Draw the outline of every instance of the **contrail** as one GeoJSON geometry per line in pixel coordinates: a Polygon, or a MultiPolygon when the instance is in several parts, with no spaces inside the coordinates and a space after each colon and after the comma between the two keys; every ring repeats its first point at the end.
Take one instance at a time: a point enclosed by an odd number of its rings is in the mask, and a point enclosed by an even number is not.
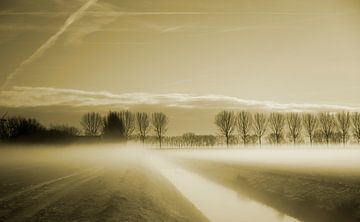
{"type": "Polygon", "coordinates": [[[69,26],[77,20],[82,17],[84,11],[86,11],[91,5],[95,4],[98,0],[90,0],[86,3],[75,12],[67,18],[65,22],[56,33],[52,36],[43,44],[29,57],[25,60],[11,73],[6,77],[5,81],[2,86],[2,88],[5,88],[11,81],[22,69],[24,67],[30,64],[39,57],[48,49],[53,45],[54,45],[58,38],[67,30],[69,26]]]}

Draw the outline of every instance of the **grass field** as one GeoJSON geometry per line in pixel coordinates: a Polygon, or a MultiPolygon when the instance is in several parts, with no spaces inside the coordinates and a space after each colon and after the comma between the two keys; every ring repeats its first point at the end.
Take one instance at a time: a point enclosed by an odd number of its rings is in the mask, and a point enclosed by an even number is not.
{"type": "Polygon", "coordinates": [[[360,164],[356,163],[360,152],[355,149],[346,151],[312,150],[299,151],[293,150],[210,150],[147,150],[136,147],[126,148],[117,146],[107,145],[101,148],[96,146],[57,148],[13,148],[0,150],[0,221],[176,221],[180,222],[222,221],[238,221],[237,218],[247,218],[260,222],[270,221],[266,217],[272,216],[271,221],[278,222],[291,221],[334,222],[342,221],[351,222],[360,220],[360,164]]]}
{"type": "Polygon", "coordinates": [[[188,169],[197,173],[200,175],[236,191],[240,193],[265,204],[287,215],[289,215],[302,221],[321,222],[326,222],[344,221],[351,222],[360,220],[360,179],[359,174],[339,171],[335,172],[324,169],[288,167],[281,166],[252,164],[246,163],[226,162],[211,160],[187,158],[182,157],[176,159],[177,162],[188,169]]]}
{"type": "Polygon", "coordinates": [[[134,155],[141,155],[141,152],[129,152],[122,150],[105,149],[101,150],[41,150],[27,151],[22,150],[8,151],[2,150],[0,173],[0,221],[180,221],[206,221],[208,220],[162,176],[143,161],[135,161],[134,155]]]}

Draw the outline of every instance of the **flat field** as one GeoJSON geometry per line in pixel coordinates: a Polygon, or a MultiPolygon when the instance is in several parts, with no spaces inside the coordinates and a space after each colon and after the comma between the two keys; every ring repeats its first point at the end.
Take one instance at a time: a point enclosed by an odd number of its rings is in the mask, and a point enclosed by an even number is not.
{"type": "Polygon", "coordinates": [[[141,155],[141,152],[130,152],[120,149],[60,149],[46,149],[26,150],[22,149],[8,150],[1,150],[0,185],[0,221],[180,221],[207,221],[207,219],[162,176],[143,161],[135,161],[143,159],[134,155],[141,155]]]}

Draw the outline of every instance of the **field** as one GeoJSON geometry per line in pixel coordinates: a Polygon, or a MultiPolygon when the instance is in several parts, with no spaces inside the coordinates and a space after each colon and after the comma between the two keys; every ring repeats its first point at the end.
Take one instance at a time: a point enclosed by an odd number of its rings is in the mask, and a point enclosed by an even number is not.
{"type": "Polygon", "coordinates": [[[360,177],[359,164],[355,162],[359,155],[359,151],[355,150],[311,150],[295,151],[289,150],[253,151],[227,151],[210,151],[171,154],[175,161],[190,170],[217,183],[236,191],[241,195],[248,197],[275,209],[283,214],[288,215],[301,221],[325,222],[346,221],[360,221],[360,177]],[[309,163],[317,158],[317,162],[309,163]],[[302,154],[311,155],[307,158],[302,154]],[[285,160],[284,155],[288,155],[285,160]]]}
{"type": "Polygon", "coordinates": [[[132,155],[141,154],[137,152],[128,152],[124,150],[105,149],[101,150],[50,150],[40,149],[35,151],[26,151],[22,150],[10,151],[2,150],[1,160],[0,183],[0,221],[208,221],[205,217],[193,207],[191,203],[181,196],[177,190],[164,178],[143,161],[136,161],[132,155]]]}
{"type": "Polygon", "coordinates": [[[349,150],[323,149],[290,150],[286,148],[257,150],[251,148],[228,150],[223,149],[185,150],[147,150],[136,147],[123,148],[113,144],[103,147],[75,147],[17,148],[1,149],[0,176],[0,221],[201,221],[246,221],[287,222],[294,221],[327,222],[344,221],[351,222],[360,220],[360,165],[356,163],[359,156],[358,148],[349,150]]]}

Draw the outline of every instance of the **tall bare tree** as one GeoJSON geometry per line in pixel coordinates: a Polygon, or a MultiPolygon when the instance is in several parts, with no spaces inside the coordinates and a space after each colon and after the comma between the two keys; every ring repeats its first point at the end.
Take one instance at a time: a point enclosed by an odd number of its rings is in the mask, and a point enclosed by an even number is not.
{"type": "Polygon", "coordinates": [[[329,144],[332,135],[333,135],[335,127],[336,126],[335,119],[333,115],[327,112],[323,113],[319,113],[318,116],[321,133],[327,144],[329,144]]]}
{"type": "Polygon", "coordinates": [[[352,128],[353,134],[358,143],[360,143],[360,113],[356,112],[351,115],[352,123],[352,128]]]}
{"type": "Polygon", "coordinates": [[[302,119],[303,125],[305,129],[306,133],[309,138],[310,143],[312,146],[314,134],[316,129],[317,129],[318,124],[318,120],[316,116],[317,115],[315,115],[311,113],[307,113],[303,115],[302,119]]]}
{"type": "Polygon", "coordinates": [[[253,120],[252,116],[250,112],[242,111],[237,114],[236,122],[236,126],[239,134],[242,140],[244,145],[245,145],[249,142],[250,132],[251,134],[253,120]]]}
{"type": "Polygon", "coordinates": [[[271,113],[269,119],[269,124],[272,134],[275,138],[276,145],[280,143],[284,133],[285,118],[284,114],[280,113],[271,113]]]}
{"type": "Polygon", "coordinates": [[[131,136],[135,129],[135,114],[127,110],[121,112],[121,117],[123,122],[124,128],[124,135],[126,140],[128,140],[130,136],[131,136]]]}
{"type": "Polygon", "coordinates": [[[342,112],[336,114],[337,126],[341,135],[342,141],[343,144],[345,145],[347,141],[349,134],[349,133],[351,126],[351,117],[349,112],[342,112]]]}
{"type": "Polygon", "coordinates": [[[117,112],[110,111],[104,118],[103,121],[103,133],[104,137],[111,139],[124,139],[125,137],[125,133],[124,124],[121,115],[121,113],[117,112]]]}
{"type": "Polygon", "coordinates": [[[160,149],[162,145],[162,143],[163,137],[167,130],[167,126],[169,121],[167,116],[164,113],[160,112],[156,112],[152,114],[152,125],[159,141],[160,149]]]}
{"type": "Polygon", "coordinates": [[[235,120],[236,120],[234,112],[230,111],[222,111],[215,116],[215,123],[217,127],[221,134],[225,137],[226,141],[226,145],[229,146],[230,138],[232,135],[235,128],[235,120]]]}
{"type": "Polygon", "coordinates": [[[255,135],[256,135],[260,146],[262,145],[262,138],[266,131],[268,122],[266,115],[263,113],[256,113],[255,112],[254,119],[253,127],[255,135]]]}
{"type": "Polygon", "coordinates": [[[0,118],[0,140],[1,140],[7,137],[8,135],[6,123],[7,123],[7,117],[6,119],[7,113],[7,112],[3,114],[2,114],[0,118]]]}
{"type": "Polygon", "coordinates": [[[84,114],[82,117],[81,122],[80,122],[84,130],[86,135],[94,136],[100,134],[103,122],[102,118],[100,114],[95,112],[91,112],[84,114]]]}
{"type": "Polygon", "coordinates": [[[289,113],[288,115],[287,113],[286,120],[290,136],[294,144],[300,139],[301,135],[302,128],[301,119],[301,115],[298,113],[289,113]]]}
{"type": "Polygon", "coordinates": [[[136,115],[136,119],[137,127],[140,137],[141,140],[144,145],[144,143],[149,129],[150,123],[150,117],[148,113],[142,112],[138,112],[136,115]]]}

